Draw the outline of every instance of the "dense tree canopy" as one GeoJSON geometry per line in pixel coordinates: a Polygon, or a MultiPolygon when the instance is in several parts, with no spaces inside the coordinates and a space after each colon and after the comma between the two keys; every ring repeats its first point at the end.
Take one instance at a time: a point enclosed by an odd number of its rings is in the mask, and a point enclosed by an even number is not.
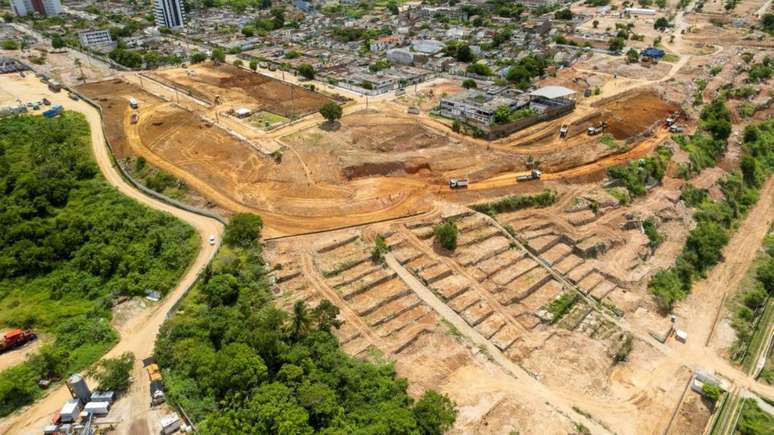
{"type": "Polygon", "coordinates": [[[233,215],[225,229],[224,240],[227,244],[235,246],[247,248],[247,247],[256,246],[260,238],[263,225],[262,219],[256,215],[247,213],[233,215]]]}
{"type": "Polygon", "coordinates": [[[36,384],[39,378],[58,378],[84,367],[99,358],[115,340],[116,336],[108,321],[112,299],[118,295],[143,295],[147,289],[165,292],[171,288],[193,257],[197,244],[191,228],[166,214],[152,211],[121,195],[100,176],[90,154],[88,128],[84,119],[75,113],[65,112],[59,118],[48,119],[38,116],[20,116],[0,119],[0,267],[0,327],[26,327],[55,336],[54,345],[46,346],[28,362],[0,373],[0,416],[34,400],[41,393],[36,384]]]}
{"type": "Polygon", "coordinates": [[[203,434],[253,434],[257,433],[302,434],[322,433],[333,434],[365,433],[382,434],[438,434],[449,428],[457,414],[450,399],[429,391],[415,404],[406,392],[407,382],[396,377],[393,365],[367,363],[344,354],[330,328],[338,327],[338,308],[326,300],[313,309],[299,300],[288,313],[272,306],[266,272],[258,246],[221,251],[208,273],[184,302],[181,312],[164,325],[156,344],[155,354],[165,373],[165,384],[170,400],[182,405],[203,434]]]}

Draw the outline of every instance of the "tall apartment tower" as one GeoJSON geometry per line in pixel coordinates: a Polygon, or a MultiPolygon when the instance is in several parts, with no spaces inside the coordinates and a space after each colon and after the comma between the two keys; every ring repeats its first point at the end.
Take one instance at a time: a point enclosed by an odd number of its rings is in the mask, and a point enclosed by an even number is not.
{"type": "Polygon", "coordinates": [[[60,15],[63,11],[63,10],[60,0],[10,0],[10,4],[11,8],[18,16],[23,17],[35,12],[45,17],[60,15]]]}
{"type": "Polygon", "coordinates": [[[184,27],[184,12],[182,0],[154,0],[154,12],[156,25],[160,27],[179,28],[184,27]]]}

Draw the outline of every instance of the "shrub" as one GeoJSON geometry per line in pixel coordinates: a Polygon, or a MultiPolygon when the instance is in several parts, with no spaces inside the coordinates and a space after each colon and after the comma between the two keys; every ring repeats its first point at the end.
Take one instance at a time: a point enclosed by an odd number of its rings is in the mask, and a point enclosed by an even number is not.
{"type": "Polygon", "coordinates": [[[371,258],[373,262],[378,263],[382,263],[384,260],[384,255],[390,250],[386,243],[385,239],[383,235],[380,234],[375,237],[375,245],[371,253],[371,258]]]}
{"type": "Polygon", "coordinates": [[[546,207],[556,202],[556,193],[550,190],[546,190],[536,195],[528,195],[510,196],[491,202],[475,204],[471,206],[472,209],[490,216],[495,216],[496,214],[514,211],[529,207],[546,207]]]}
{"type": "Polygon", "coordinates": [[[119,394],[128,390],[130,382],[130,376],[135,357],[132,353],[125,353],[115,358],[107,358],[99,361],[92,371],[91,374],[98,383],[98,389],[102,391],[113,391],[119,394]]]}
{"type": "Polygon", "coordinates": [[[712,402],[716,402],[719,400],[723,390],[717,385],[708,383],[703,383],[702,390],[705,397],[712,402]]]}
{"type": "Polygon", "coordinates": [[[328,121],[326,122],[332,123],[338,119],[342,117],[343,110],[339,105],[332,101],[329,101],[322,106],[319,111],[323,117],[328,121]]]}
{"type": "Polygon", "coordinates": [[[226,226],[223,240],[228,245],[241,247],[245,248],[257,245],[260,238],[263,224],[260,216],[247,213],[235,214],[230,220],[226,226]]]}
{"type": "Polygon", "coordinates": [[[436,241],[445,249],[453,252],[457,248],[458,229],[456,225],[450,221],[436,226],[434,230],[434,236],[436,241]]]}

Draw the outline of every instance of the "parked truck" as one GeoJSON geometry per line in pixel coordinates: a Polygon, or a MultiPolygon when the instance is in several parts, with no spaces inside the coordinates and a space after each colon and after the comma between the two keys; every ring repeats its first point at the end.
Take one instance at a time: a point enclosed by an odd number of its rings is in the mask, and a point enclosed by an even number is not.
{"type": "Polygon", "coordinates": [[[49,82],[48,80],[48,88],[53,92],[60,92],[60,91],[62,87],[60,83],[54,80],[50,80],[49,82]]]}
{"type": "Polygon", "coordinates": [[[562,124],[559,131],[560,133],[560,138],[566,138],[568,131],[568,127],[566,124],[562,124]]]}
{"type": "Polygon", "coordinates": [[[542,176],[542,172],[540,170],[536,169],[532,169],[529,174],[518,176],[517,177],[517,182],[521,182],[534,180],[538,180],[542,176]]]}
{"type": "Polygon", "coordinates": [[[0,341],[0,353],[20,347],[26,343],[36,339],[38,337],[32,332],[27,330],[15,329],[5,333],[0,341]]]}
{"type": "Polygon", "coordinates": [[[130,97],[129,102],[129,104],[132,109],[136,109],[138,108],[138,104],[137,100],[133,97],[130,97]]]}
{"type": "Polygon", "coordinates": [[[467,178],[461,179],[453,178],[449,180],[449,188],[454,189],[467,188],[469,184],[469,180],[467,178]]]}
{"type": "Polygon", "coordinates": [[[603,132],[607,127],[608,126],[606,122],[602,122],[602,123],[596,126],[589,127],[587,130],[587,135],[592,136],[597,135],[603,132]]]}
{"type": "Polygon", "coordinates": [[[148,373],[150,384],[151,405],[155,406],[164,402],[165,400],[165,394],[163,389],[162,376],[159,367],[154,357],[150,357],[143,360],[143,365],[148,373]]]}
{"type": "Polygon", "coordinates": [[[59,105],[56,105],[51,108],[43,112],[43,116],[47,118],[53,118],[57,116],[64,111],[63,106],[59,105]]]}

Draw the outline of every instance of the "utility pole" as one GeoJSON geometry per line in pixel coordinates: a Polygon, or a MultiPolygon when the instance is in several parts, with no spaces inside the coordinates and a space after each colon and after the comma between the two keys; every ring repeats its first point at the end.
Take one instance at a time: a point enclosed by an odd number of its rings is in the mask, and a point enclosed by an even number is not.
{"type": "Polygon", "coordinates": [[[138,75],[140,82],[141,89],[145,90],[144,89],[144,88],[142,80],[142,76],[143,75],[139,74],[138,75]]]}

